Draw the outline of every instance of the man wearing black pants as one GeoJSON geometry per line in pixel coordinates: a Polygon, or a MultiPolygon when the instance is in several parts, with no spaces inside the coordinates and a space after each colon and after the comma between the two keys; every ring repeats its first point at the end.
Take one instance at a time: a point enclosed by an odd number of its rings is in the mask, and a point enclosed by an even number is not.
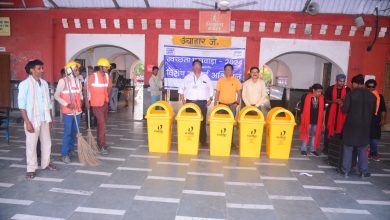
{"type": "Polygon", "coordinates": [[[330,138],[335,135],[341,135],[345,120],[346,116],[341,110],[344,100],[345,96],[350,92],[350,88],[346,86],[345,87],[346,77],[344,74],[338,74],[336,77],[336,84],[329,87],[327,89],[324,96],[325,98],[325,102],[329,105],[326,112],[325,119],[325,124],[326,126],[324,134],[324,144],[323,153],[328,155],[328,150],[329,142],[330,138]]]}
{"type": "Polygon", "coordinates": [[[207,136],[206,127],[207,119],[206,121],[207,113],[207,106],[211,105],[212,97],[214,92],[212,84],[210,79],[207,74],[201,73],[202,67],[202,62],[199,60],[194,60],[192,64],[193,72],[188,74],[184,79],[179,89],[180,99],[183,104],[188,103],[194,103],[198,105],[201,110],[203,117],[203,121],[201,122],[200,135],[200,143],[203,145],[207,145],[207,136]]]}

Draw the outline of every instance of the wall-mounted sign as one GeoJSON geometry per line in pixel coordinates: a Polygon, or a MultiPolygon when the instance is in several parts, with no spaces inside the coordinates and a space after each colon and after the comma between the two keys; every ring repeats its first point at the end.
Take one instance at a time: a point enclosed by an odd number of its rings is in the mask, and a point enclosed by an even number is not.
{"type": "Polygon", "coordinates": [[[230,33],[230,29],[231,13],[230,11],[199,11],[199,33],[230,33]]]}
{"type": "Polygon", "coordinates": [[[227,48],[231,47],[231,38],[229,37],[220,37],[200,36],[193,36],[177,35],[172,37],[172,41],[173,45],[181,46],[194,47],[200,47],[219,48],[227,48]]]}
{"type": "Polygon", "coordinates": [[[10,22],[10,18],[8,17],[0,17],[0,36],[11,36],[10,22]]]}

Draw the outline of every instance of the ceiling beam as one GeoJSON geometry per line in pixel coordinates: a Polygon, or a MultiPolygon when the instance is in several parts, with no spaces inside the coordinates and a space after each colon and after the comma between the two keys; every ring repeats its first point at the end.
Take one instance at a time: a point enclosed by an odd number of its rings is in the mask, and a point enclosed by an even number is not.
{"type": "Polygon", "coordinates": [[[51,5],[55,8],[59,8],[58,5],[53,1],[55,0],[48,0],[51,5]]]}
{"type": "Polygon", "coordinates": [[[120,7],[117,1],[118,0],[112,0],[112,1],[117,9],[121,8],[120,7]]]}
{"type": "Polygon", "coordinates": [[[150,8],[150,5],[148,0],[144,0],[146,8],[150,8]]]}

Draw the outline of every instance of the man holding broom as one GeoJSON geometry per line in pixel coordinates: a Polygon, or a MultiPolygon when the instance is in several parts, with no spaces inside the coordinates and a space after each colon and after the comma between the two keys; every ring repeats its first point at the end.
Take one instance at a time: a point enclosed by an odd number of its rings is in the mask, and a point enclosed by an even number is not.
{"type": "Polygon", "coordinates": [[[86,99],[86,106],[89,110],[90,105],[97,120],[97,142],[99,148],[102,155],[108,155],[108,147],[106,144],[106,122],[108,114],[108,105],[109,99],[108,94],[110,94],[112,86],[112,83],[108,74],[108,71],[110,67],[110,63],[108,59],[104,58],[100,58],[97,63],[98,68],[99,66],[99,71],[93,73],[88,80],[88,87],[90,98],[90,103],[86,99]]]}
{"type": "Polygon", "coordinates": [[[61,156],[63,163],[70,163],[70,157],[75,156],[74,147],[76,140],[77,130],[77,126],[80,122],[80,116],[82,112],[82,102],[83,97],[82,92],[82,87],[78,78],[80,64],[74,61],[71,61],[66,64],[65,69],[67,76],[60,79],[57,86],[56,91],[54,95],[55,99],[61,104],[61,110],[63,114],[64,126],[64,131],[62,149],[61,156]],[[71,88],[69,90],[68,84],[71,88]]]}

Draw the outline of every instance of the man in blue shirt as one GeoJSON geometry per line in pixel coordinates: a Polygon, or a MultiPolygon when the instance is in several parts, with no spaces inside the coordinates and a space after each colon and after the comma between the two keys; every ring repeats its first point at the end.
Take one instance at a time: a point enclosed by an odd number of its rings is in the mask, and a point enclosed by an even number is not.
{"type": "Polygon", "coordinates": [[[36,170],[38,169],[37,156],[36,152],[38,139],[40,140],[41,146],[41,169],[56,170],[56,167],[50,163],[51,143],[50,129],[52,126],[52,122],[50,96],[47,82],[41,78],[44,72],[43,67],[43,62],[39,60],[33,60],[26,63],[25,70],[29,76],[19,84],[18,104],[24,123],[26,138],[26,150],[27,172],[26,177],[29,181],[34,178],[36,174],[36,170]]]}

